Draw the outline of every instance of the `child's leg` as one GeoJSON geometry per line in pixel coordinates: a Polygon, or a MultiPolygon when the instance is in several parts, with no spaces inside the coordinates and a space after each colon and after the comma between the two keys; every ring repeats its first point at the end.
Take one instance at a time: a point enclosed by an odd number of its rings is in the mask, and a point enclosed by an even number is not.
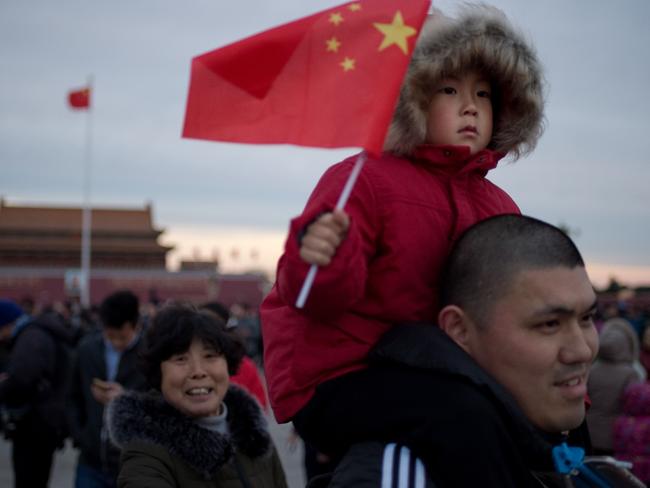
{"type": "Polygon", "coordinates": [[[352,444],[366,441],[399,442],[405,443],[413,440],[413,432],[419,432],[432,423],[430,418],[436,410],[433,406],[443,401],[431,382],[431,376],[426,371],[395,365],[374,365],[367,369],[347,374],[324,383],[317,388],[315,396],[293,419],[294,425],[301,436],[322,451],[336,458],[341,457],[352,444]]]}

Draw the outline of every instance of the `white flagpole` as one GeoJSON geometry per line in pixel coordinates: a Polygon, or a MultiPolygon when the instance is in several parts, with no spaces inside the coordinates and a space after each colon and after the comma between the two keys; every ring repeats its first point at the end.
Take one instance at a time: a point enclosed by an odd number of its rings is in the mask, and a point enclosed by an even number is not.
{"type": "Polygon", "coordinates": [[[93,78],[91,74],[88,79],[89,101],[86,117],[86,132],[83,177],[83,198],[82,221],[81,263],[80,298],[82,308],[90,308],[90,280],[91,258],[91,230],[92,226],[91,205],[91,190],[92,146],[92,117],[91,117],[93,102],[93,78]]]}
{"type": "MultiPolygon", "coordinates": [[[[360,172],[367,158],[367,154],[364,150],[358,157],[340,195],[335,208],[337,210],[342,210],[345,206],[360,172]]],[[[296,308],[303,308],[316,276],[318,268],[318,265],[312,264],[304,281],[295,304],[296,308]]]]}

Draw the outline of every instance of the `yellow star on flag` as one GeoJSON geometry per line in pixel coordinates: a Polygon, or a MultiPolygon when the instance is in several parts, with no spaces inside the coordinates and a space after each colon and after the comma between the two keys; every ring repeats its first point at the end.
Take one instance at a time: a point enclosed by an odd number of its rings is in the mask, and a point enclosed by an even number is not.
{"type": "Polygon", "coordinates": [[[355,60],[346,56],[342,62],[339,64],[343,67],[343,71],[346,72],[354,69],[355,67],[355,60]]]}
{"type": "Polygon", "coordinates": [[[354,4],[349,5],[349,7],[348,7],[350,11],[359,11],[362,9],[361,4],[357,3],[352,3],[354,4]]]}
{"type": "Polygon", "coordinates": [[[394,44],[402,50],[404,54],[408,54],[408,44],[407,39],[417,33],[417,30],[411,26],[405,25],[401,12],[397,11],[395,14],[391,24],[374,23],[374,27],[380,31],[385,36],[378,50],[381,51],[394,44]]]}
{"type": "Polygon", "coordinates": [[[326,40],[327,50],[327,52],[338,52],[338,50],[341,45],[341,43],[336,37],[332,37],[331,39],[326,40]]]}
{"type": "Polygon", "coordinates": [[[343,22],[343,18],[341,14],[337,12],[331,14],[329,18],[329,22],[330,22],[336,26],[343,22]]]}

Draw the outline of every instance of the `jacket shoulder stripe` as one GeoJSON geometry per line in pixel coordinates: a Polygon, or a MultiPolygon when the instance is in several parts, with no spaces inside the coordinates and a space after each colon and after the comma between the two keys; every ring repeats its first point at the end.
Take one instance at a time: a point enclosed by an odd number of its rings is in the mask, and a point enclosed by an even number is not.
{"type": "Polygon", "coordinates": [[[411,488],[410,481],[410,469],[411,460],[410,449],[405,446],[400,446],[399,463],[399,480],[397,488],[411,488]]]}
{"type": "Polygon", "coordinates": [[[415,458],[415,488],[425,488],[425,471],[424,466],[422,462],[419,458],[415,458]]]}
{"type": "Polygon", "coordinates": [[[405,446],[398,446],[394,443],[390,443],[384,447],[382,465],[381,488],[426,488],[426,479],[424,466],[422,462],[419,458],[412,456],[409,448],[405,446]]]}
{"type": "Polygon", "coordinates": [[[384,449],[382,463],[382,467],[381,488],[393,488],[393,467],[396,445],[393,443],[386,445],[384,449]]]}

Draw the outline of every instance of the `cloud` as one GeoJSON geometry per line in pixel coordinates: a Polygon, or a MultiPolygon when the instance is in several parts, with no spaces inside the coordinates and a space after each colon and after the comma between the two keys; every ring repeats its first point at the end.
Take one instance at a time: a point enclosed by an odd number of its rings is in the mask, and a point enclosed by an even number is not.
{"type": "MultiPolygon", "coordinates": [[[[0,193],[11,201],[77,204],[81,202],[86,114],[68,110],[65,99],[68,90],[82,86],[90,73],[94,75],[93,111],[92,196],[94,204],[140,206],[152,201],[157,223],[174,236],[188,234],[175,230],[189,226],[204,231],[245,227],[274,233],[285,233],[290,218],[299,213],[324,168],[355,151],[330,151],[282,146],[253,146],[185,140],[180,137],[192,57],[271,27],[342,2],[319,0],[241,0],[237,2],[150,0],[101,2],[28,0],[0,2],[0,164],[3,170],[0,193]]],[[[492,0],[492,4],[503,9],[536,45],[548,78],[548,128],[536,151],[529,158],[499,167],[489,177],[509,192],[525,212],[554,223],[565,223],[581,231],[576,240],[589,261],[650,266],[650,198],[646,183],[650,180],[648,124],[650,73],[646,50],[650,43],[650,1],[628,0],[624,5],[586,0],[536,2],[531,0],[492,0]]],[[[436,7],[453,14],[458,1],[436,0],[436,7]]]]}

